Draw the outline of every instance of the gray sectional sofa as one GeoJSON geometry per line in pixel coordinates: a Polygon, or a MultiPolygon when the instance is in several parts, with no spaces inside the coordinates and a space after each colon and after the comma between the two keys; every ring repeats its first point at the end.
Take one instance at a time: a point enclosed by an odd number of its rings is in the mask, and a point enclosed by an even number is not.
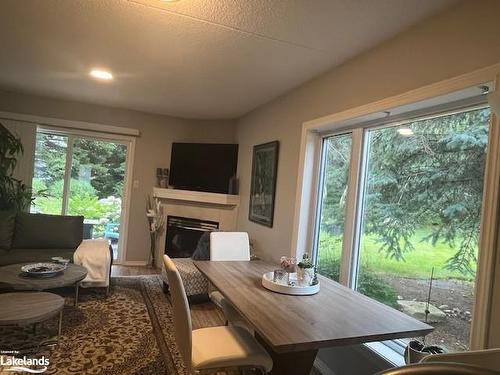
{"type": "Polygon", "coordinates": [[[18,263],[31,262],[50,261],[51,257],[58,256],[73,260],[73,254],[83,239],[83,216],[64,216],[56,215],[34,214],[12,211],[0,211],[0,266],[18,263]]]}

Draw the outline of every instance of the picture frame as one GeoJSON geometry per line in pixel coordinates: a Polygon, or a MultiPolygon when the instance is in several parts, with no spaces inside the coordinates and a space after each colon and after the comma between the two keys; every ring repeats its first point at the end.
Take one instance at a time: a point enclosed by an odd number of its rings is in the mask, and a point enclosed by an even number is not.
{"type": "Polygon", "coordinates": [[[272,228],[273,226],[276,185],[279,148],[279,141],[274,141],[262,144],[253,146],[252,170],[249,209],[249,220],[256,223],[272,228]]]}

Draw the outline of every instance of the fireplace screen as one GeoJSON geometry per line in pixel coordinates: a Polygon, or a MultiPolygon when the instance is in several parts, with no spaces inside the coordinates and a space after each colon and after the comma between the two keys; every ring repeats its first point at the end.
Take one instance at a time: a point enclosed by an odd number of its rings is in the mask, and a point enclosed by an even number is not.
{"type": "Polygon", "coordinates": [[[206,232],[218,230],[219,226],[218,222],[200,220],[196,219],[173,216],[167,216],[167,223],[165,253],[172,258],[180,258],[191,257],[195,250],[201,236],[206,232]]]}

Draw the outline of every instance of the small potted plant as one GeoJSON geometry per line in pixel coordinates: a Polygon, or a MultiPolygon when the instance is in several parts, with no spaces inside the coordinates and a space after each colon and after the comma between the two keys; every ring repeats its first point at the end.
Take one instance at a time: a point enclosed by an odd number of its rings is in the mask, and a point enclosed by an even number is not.
{"type": "Polygon", "coordinates": [[[314,265],[309,257],[308,253],[304,253],[301,261],[297,265],[297,279],[300,284],[305,285],[311,285],[312,281],[313,281],[315,272],[314,271],[314,265]]]}

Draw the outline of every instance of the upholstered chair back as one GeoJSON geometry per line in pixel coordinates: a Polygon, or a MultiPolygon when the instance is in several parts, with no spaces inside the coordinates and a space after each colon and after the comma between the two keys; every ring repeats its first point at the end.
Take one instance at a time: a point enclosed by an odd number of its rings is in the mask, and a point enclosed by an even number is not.
{"type": "Polygon", "coordinates": [[[421,361],[422,363],[435,362],[451,362],[463,364],[475,365],[493,371],[498,371],[500,368],[500,348],[495,348],[493,349],[488,349],[464,352],[452,353],[447,353],[431,355],[424,357],[421,361]]]}
{"type": "Polygon", "coordinates": [[[174,327],[176,342],[189,373],[191,373],[192,349],[192,324],[188,301],[180,275],[173,261],[166,255],[164,255],[164,262],[173,308],[173,313],[174,327]]]}
{"type": "Polygon", "coordinates": [[[210,261],[250,261],[250,250],[248,233],[244,232],[212,232],[210,235],[210,261]]]}

